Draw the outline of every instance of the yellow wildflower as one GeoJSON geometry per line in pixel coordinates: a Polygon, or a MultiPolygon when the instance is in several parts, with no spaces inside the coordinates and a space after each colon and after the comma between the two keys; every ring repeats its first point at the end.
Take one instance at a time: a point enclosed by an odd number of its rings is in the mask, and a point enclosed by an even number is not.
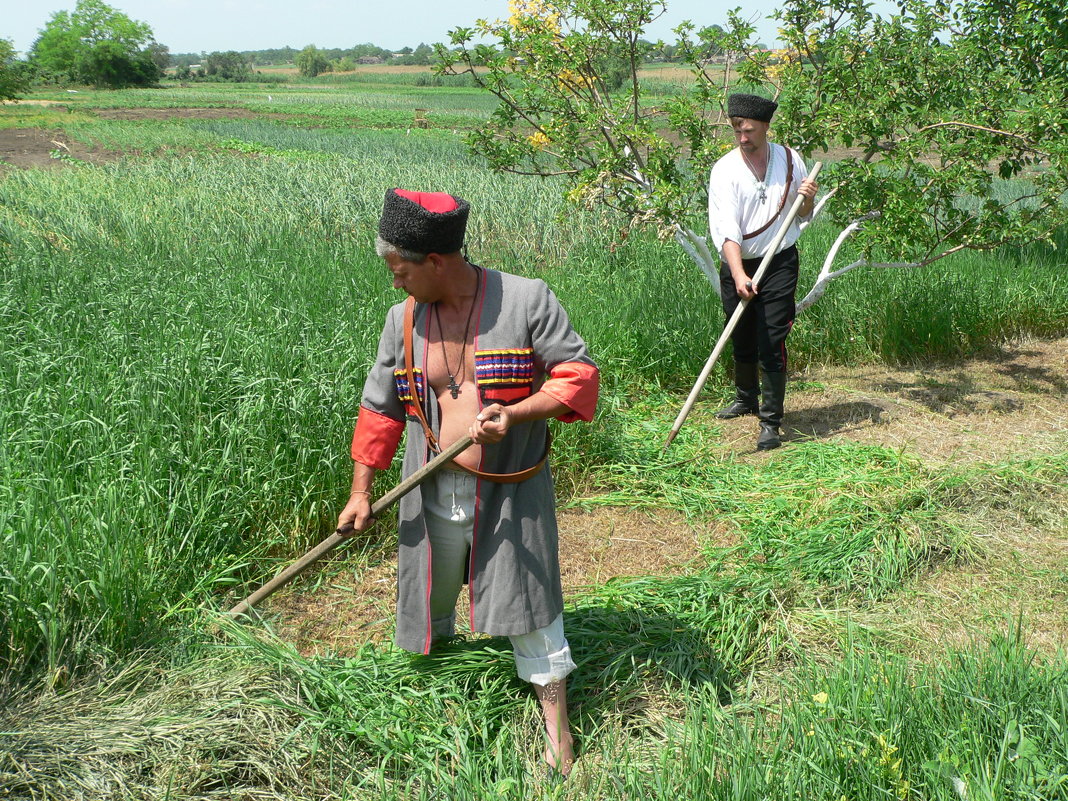
{"type": "Polygon", "coordinates": [[[542,25],[553,32],[558,33],[560,29],[559,19],[560,15],[547,0],[509,0],[508,5],[510,14],[509,25],[514,29],[532,25],[542,25]]]}
{"type": "Polygon", "coordinates": [[[543,131],[538,131],[527,137],[527,141],[535,148],[540,150],[545,148],[551,143],[549,138],[543,131]]]}

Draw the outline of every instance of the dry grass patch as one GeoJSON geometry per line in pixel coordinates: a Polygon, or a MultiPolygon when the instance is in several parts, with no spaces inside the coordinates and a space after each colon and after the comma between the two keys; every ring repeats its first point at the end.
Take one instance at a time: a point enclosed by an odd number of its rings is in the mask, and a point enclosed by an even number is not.
{"type": "MultiPolygon", "coordinates": [[[[929,463],[994,462],[1068,451],[1068,338],[1042,342],[1025,342],[1002,346],[985,356],[950,364],[909,367],[812,368],[793,378],[800,383],[788,389],[785,431],[787,439],[839,439],[908,450],[929,463]]],[[[752,417],[723,422],[723,443],[738,456],[754,450],[757,427],[752,417]]]]}
{"type": "Polygon", "coordinates": [[[733,533],[725,527],[689,521],[679,512],[665,509],[639,510],[615,507],[595,507],[589,510],[569,509],[559,513],[561,570],[565,596],[588,587],[602,585],[611,578],[669,575],[687,571],[698,563],[703,549],[714,546],[728,547],[737,543],[733,533]]]}
{"type": "Polygon", "coordinates": [[[1043,501],[1050,517],[1045,521],[1028,520],[1026,515],[995,509],[962,519],[962,524],[973,528],[985,551],[981,558],[962,564],[952,565],[917,580],[889,602],[873,610],[909,633],[915,657],[930,658],[932,644],[940,651],[947,647],[962,647],[1019,624],[1029,647],[1049,656],[1068,651],[1068,514],[1068,492],[1062,491],[1043,501]]]}

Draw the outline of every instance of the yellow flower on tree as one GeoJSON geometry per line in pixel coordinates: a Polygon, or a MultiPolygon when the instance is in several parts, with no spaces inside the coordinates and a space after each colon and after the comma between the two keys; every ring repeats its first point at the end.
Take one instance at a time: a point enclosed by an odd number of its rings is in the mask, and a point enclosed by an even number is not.
{"type": "Polygon", "coordinates": [[[557,84],[559,88],[567,90],[572,90],[577,87],[589,87],[593,85],[593,80],[591,77],[577,73],[570,69],[565,68],[560,71],[557,84]]]}
{"type": "Polygon", "coordinates": [[[540,150],[544,149],[549,145],[551,141],[545,133],[541,131],[538,131],[527,137],[527,141],[535,148],[540,150]]]}
{"type": "Polygon", "coordinates": [[[559,33],[560,29],[559,23],[560,15],[554,6],[544,0],[509,0],[508,5],[510,15],[508,23],[512,28],[517,30],[526,26],[541,25],[555,33],[559,33]]]}

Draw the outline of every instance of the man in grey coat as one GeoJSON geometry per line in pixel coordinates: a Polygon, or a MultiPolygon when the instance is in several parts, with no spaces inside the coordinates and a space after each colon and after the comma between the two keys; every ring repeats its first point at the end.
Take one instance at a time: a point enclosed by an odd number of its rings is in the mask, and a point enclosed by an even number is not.
{"type": "Polygon", "coordinates": [[[354,469],[352,494],[337,523],[361,531],[370,525],[371,486],[376,471],[388,467],[406,429],[403,474],[410,475],[438,451],[469,435],[476,443],[400,502],[396,643],[407,650],[428,654],[433,641],[453,635],[456,597],[467,577],[472,631],[510,637],[519,676],[533,684],[544,712],[547,737],[546,762],[566,776],[574,759],[567,714],[566,676],[575,667],[564,632],[553,486],[548,464],[548,418],[569,422],[592,419],[598,394],[598,371],[562,307],[544,282],[472,266],[461,253],[469,209],[467,202],[449,194],[390,189],[386,195],[376,248],[393,275],[393,285],[410,296],[388,312],[376,360],[368,375],[352,442],[354,469]]]}

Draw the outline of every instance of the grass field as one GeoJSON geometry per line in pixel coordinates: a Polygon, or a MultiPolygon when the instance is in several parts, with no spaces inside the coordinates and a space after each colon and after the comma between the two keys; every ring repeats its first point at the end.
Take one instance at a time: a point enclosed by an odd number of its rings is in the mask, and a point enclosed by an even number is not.
{"type": "MultiPolygon", "coordinates": [[[[891,444],[818,436],[759,459],[732,453],[709,413],[729,390],[721,369],[670,453],[660,454],[661,439],[719,332],[718,301],[685,255],[647,233],[618,239],[619,220],[562,206],[558,184],[489,173],[452,132],[484,121],[493,104],[470,88],[339,82],[36,95],[65,105],[0,108],[0,129],[40,128],[94,155],[53,159],[55,168],[0,171],[0,667],[0,798],[151,798],[1044,799],[1068,799],[1068,689],[1063,616],[1040,632],[1015,602],[997,610],[980,638],[950,645],[901,624],[927,581],[994,564],[1000,550],[1022,560],[997,569],[1053,610],[1068,600],[1065,427],[1040,432],[1041,447],[969,463],[931,460],[891,444]],[[398,298],[371,246],[384,189],[391,186],[443,187],[472,201],[471,260],[548,280],[603,369],[602,404],[593,425],[559,427],[553,463],[560,500],[580,509],[670,510],[699,531],[685,568],[600,582],[569,596],[565,619],[580,668],[569,683],[581,759],[566,785],[544,782],[534,700],[515,678],[506,641],[467,637],[424,659],[368,642],[341,652],[296,647],[278,635],[283,619],[242,627],[220,623],[216,614],[330,531],[352,475],[346,447],[385,309],[398,298]],[[429,109],[430,130],[409,127],[415,108],[429,109]]],[[[945,259],[917,286],[914,273],[854,271],[800,320],[790,342],[801,395],[808,370],[911,365],[949,365],[1022,339],[1068,336],[1068,287],[1062,231],[1060,246],[945,259]]],[[[311,597],[390,556],[387,525],[293,591],[311,597]]],[[[1049,364],[1027,403],[1059,405],[1068,382],[1063,365],[1049,364]]],[[[817,223],[803,239],[808,278],[836,232],[817,223]]]]}

